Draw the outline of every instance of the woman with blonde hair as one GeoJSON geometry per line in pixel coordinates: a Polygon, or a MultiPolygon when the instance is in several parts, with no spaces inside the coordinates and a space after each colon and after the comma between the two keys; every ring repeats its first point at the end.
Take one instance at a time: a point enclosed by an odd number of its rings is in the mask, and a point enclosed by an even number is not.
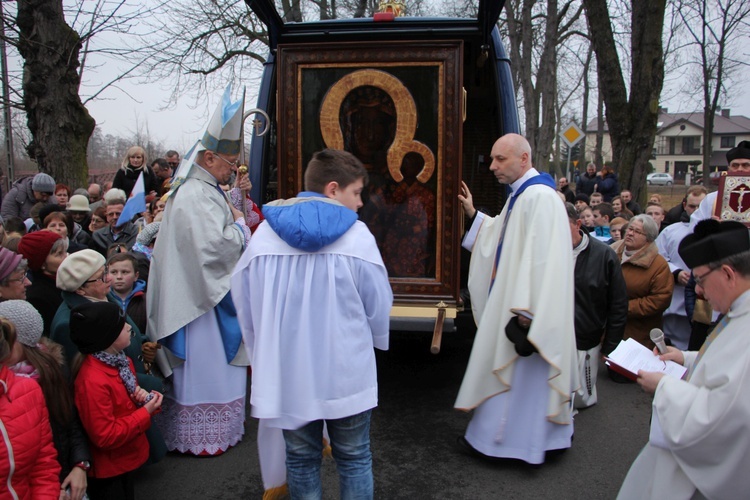
{"type": "Polygon", "coordinates": [[[143,173],[143,177],[144,187],[146,195],[153,194],[155,195],[160,187],[159,183],[154,171],[147,164],[147,160],[145,150],[139,146],[134,146],[129,148],[124,159],[121,168],[117,171],[111,187],[121,189],[127,194],[128,198],[140,174],[143,173]]]}

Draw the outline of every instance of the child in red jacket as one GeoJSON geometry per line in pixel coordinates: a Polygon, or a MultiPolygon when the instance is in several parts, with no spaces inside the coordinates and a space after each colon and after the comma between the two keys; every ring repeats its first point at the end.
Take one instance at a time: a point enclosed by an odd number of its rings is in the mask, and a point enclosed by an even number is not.
{"type": "Polygon", "coordinates": [[[163,395],[155,391],[148,393],[137,385],[133,364],[122,351],[130,344],[131,328],[125,321],[125,313],[117,305],[107,302],[88,302],[72,309],[70,324],[71,338],[84,358],[75,380],[75,401],[82,422],[91,442],[92,465],[89,474],[88,493],[91,499],[134,499],[134,489],[132,472],[145,463],[149,455],[149,445],[145,433],[151,424],[151,415],[160,409],[163,395]]]}

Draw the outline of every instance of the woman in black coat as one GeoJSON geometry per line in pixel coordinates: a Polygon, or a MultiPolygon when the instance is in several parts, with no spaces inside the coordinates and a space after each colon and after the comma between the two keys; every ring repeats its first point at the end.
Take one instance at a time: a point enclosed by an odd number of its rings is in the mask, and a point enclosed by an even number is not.
{"type": "Polygon", "coordinates": [[[160,188],[160,184],[153,170],[146,165],[146,158],[145,151],[140,146],[134,146],[128,149],[126,156],[121,167],[115,175],[112,187],[122,189],[126,194],[129,197],[140,174],[143,172],[145,194],[158,193],[160,188]]]}

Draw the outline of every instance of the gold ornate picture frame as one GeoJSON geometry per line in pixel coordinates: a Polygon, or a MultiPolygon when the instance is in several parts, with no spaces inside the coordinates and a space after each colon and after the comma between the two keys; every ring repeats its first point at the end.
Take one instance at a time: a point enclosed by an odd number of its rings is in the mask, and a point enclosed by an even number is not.
{"type": "Polygon", "coordinates": [[[750,228],[750,175],[744,174],[728,174],[722,176],[719,181],[719,185],[717,197],[714,209],[714,215],[723,220],[731,220],[741,222],[750,228]]]}
{"type": "Polygon", "coordinates": [[[278,121],[279,197],[288,198],[303,190],[304,169],[315,151],[327,148],[348,150],[359,157],[369,172],[369,184],[363,195],[364,206],[359,216],[373,232],[388,270],[396,301],[400,303],[457,303],[459,299],[460,206],[457,200],[461,176],[461,139],[463,90],[462,73],[462,43],[457,41],[424,43],[379,43],[321,44],[303,47],[278,45],[278,121]]]}

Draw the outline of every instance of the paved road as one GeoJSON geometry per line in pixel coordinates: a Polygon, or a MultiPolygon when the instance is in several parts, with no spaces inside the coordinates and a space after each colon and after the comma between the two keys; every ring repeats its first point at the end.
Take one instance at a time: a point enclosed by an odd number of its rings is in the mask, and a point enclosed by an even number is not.
{"type": "MultiPolygon", "coordinates": [[[[633,384],[615,384],[600,372],[598,405],[579,413],[575,421],[575,441],[571,449],[536,469],[520,462],[488,463],[461,453],[455,445],[455,438],[463,432],[470,416],[452,408],[468,358],[473,338],[471,328],[464,327],[458,332],[444,335],[442,352],[438,355],[429,354],[429,336],[421,333],[392,333],[391,351],[379,354],[380,404],[373,414],[372,431],[376,499],[533,499],[614,498],[631,463],[647,440],[651,398],[633,384]]],[[[180,499],[250,499],[262,497],[262,487],[255,444],[256,422],[249,418],[244,441],[221,457],[199,458],[171,454],[158,464],[138,473],[137,498],[180,499]]],[[[333,460],[324,463],[324,499],[338,499],[337,480],[333,460]]]]}

